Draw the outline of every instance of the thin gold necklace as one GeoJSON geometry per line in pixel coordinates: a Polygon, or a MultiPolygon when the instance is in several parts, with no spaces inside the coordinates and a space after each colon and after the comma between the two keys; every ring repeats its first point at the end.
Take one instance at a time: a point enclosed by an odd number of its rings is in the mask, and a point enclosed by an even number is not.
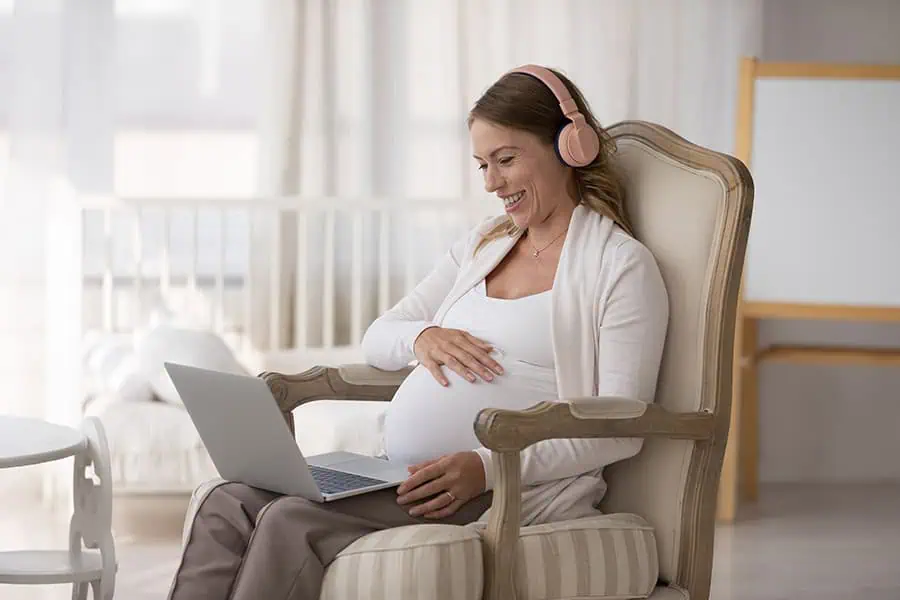
{"type": "Polygon", "coordinates": [[[540,253],[544,251],[561,238],[567,231],[567,228],[559,234],[550,242],[541,249],[537,249],[534,244],[530,235],[528,236],[529,242],[532,246],[533,250],[533,257],[538,258],[540,253]]]}

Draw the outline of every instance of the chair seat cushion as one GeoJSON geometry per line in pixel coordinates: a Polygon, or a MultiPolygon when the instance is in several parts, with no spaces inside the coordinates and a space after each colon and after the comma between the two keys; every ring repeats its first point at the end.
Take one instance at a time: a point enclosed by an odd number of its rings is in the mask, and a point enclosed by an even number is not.
{"type": "MultiPolygon", "coordinates": [[[[659,569],[655,535],[651,526],[640,517],[629,514],[613,514],[525,527],[521,529],[517,560],[517,583],[519,600],[598,598],[647,598],[656,586],[659,569]]],[[[463,527],[435,524],[406,526],[373,533],[361,538],[343,550],[327,568],[320,600],[406,599],[427,600],[481,600],[483,592],[482,541],[483,523],[463,527]]]]}
{"type": "Polygon", "coordinates": [[[517,560],[517,580],[518,600],[597,598],[647,598],[657,585],[659,569],[656,540],[653,528],[641,517],[623,513],[591,517],[525,527],[521,528],[517,560]]]}
{"type": "Polygon", "coordinates": [[[480,536],[474,529],[452,525],[425,524],[400,527],[371,533],[349,545],[327,567],[319,600],[481,600],[483,587],[482,544],[480,536]]]}

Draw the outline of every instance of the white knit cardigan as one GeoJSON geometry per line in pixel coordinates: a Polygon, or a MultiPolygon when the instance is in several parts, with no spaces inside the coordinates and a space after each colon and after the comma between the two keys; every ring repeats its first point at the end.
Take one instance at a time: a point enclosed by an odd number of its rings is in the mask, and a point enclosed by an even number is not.
{"type": "MultiPolygon", "coordinates": [[[[650,251],[609,219],[581,204],[572,215],[551,293],[551,332],[559,401],[590,396],[624,397],[653,402],[668,321],[668,299],[660,271],[650,251]]],[[[386,370],[399,370],[414,361],[413,342],[426,327],[440,325],[450,307],[483,279],[498,265],[518,240],[518,236],[498,238],[475,250],[485,233],[506,217],[490,217],[453,245],[428,276],[392,308],[370,325],[361,344],[368,364],[386,370]]],[[[580,517],[596,513],[595,506],[606,492],[601,470],[608,464],[636,455],[642,446],[641,439],[553,439],[539,442],[522,451],[522,523],[528,524],[580,517]]],[[[493,488],[493,467],[489,449],[476,448],[483,462],[488,490],[493,488]]]]}

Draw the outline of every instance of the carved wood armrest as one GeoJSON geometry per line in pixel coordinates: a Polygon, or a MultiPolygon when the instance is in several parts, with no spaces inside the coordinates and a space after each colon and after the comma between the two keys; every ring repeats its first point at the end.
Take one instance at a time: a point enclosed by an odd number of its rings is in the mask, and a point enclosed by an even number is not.
{"type": "Polygon", "coordinates": [[[294,426],[292,411],[304,403],[320,399],[345,400],[390,401],[398,388],[411,371],[412,367],[396,371],[385,371],[363,364],[356,364],[337,367],[316,366],[302,373],[291,375],[274,372],[265,372],[258,375],[264,379],[276,400],[293,434],[294,426]]]}
{"type": "Polygon", "coordinates": [[[495,481],[492,504],[484,537],[485,551],[485,600],[503,600],[514,597],[516,558],[521,517],[521,476],[520,451],[539,441],[555,438],[664,437],[679,439],[704,440],[713,437],[714,417],[711,413],[673,413],[657,405],[625,398],[585,398],[559,402],[541,402],[525,410],[485,409],[479,412],[474,425],[476,435],[483,445],[491,450],[495,481]]]}
{"type": "Polygon", "coordinates": [[[489,408],[480,411],[475,421],[475,434],[484,446],[495,451],[519,451],[541,440],[559,438],[663,437],[673,439],[701,440],[711,438],[714,430],[714,415],[704,412],[674,413],[658,405],[625,398],[585,398],[558,402],[542,402],[522,411],[489,408]]]}

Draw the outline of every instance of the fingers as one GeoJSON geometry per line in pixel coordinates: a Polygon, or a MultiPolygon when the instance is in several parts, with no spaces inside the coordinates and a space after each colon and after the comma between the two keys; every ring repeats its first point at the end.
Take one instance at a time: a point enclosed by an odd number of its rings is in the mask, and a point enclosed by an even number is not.
{"type": "MultiPolygon", "coordinates": [[[[443,477],[425,483],[398,497],[397,502],[402,505],[414,503],[440,494],[448,498],[447,494],[442,493],[449,487],[449,482],[443,477]]],[[[425,502],[424,504],[414,507],[410,510],[410,514],[413,514],[413,510],[418,510],[423,506],[430,504],[425,502]]],[[[423,514],[441,506],[438,506],[427,510],[423,510],[418,514],[423,514]]]]}
{"type": "Polygon", "coordinates": [[[444,474],[444,468],[438,459],[418,470],[413,474],[397,488],[397,495],[401,496],[423,484],[444,474]]]}
{"type": "Polygon", "coordinates": [[[418,343],[416,348],[421,364],[425,366],[436,380],[443,386],[448,387],[449,383],[441,368],[442,364],[447,366],[461,377],[472,383],[476,382],[476,375],[489,383],[497,375],[503,374],[503,368],[489,355],[493,350],[492,345],[462,330],[446,329],[435,327],[420,334],[419,340],[423,341],[424,346],[420,348],[418,343]]]}
{"type": "Polygon", "coordinates": [[[465,503],[458,499],[452,502],[447,494],[442,494],[443,498],[446,498],[447,504],[441,509],[424,514],[424,517],[428,519],[442,519],[452,515],[465,503]]]}
{"type": "MultiPolygon", "coordinates": [[[[441,519],[453,514],[470,499],[484,491],[484,471],[480,456],[475,451],[467,451],[443,456],[424,465],[397,488],[397,502],[401,505],[423,501],[407,509],[409,514],[416,517],[423,516],[429,519],[441,519]]],[[[411,470],[419,466],[414,464],[411,470]]]]}
{"type": "Polygon", "coordinates": [[[486,365],[491,365],[499,375],[503,369],[491,358],[473,346],[465,348],[455,345],[439,353],[437,357],[440,361],[462,377],[471,382],[475,382],[475,373],[488,382],[493,381],[494,375],[486,365]]]}
{"type": "Polygon", "coordinates": [[[471,382],[475,382],[475,376],[464,364],[451,353],[443,351],[438,354],[438,359],[445,365],[462,377],[471,382]]]}
{"type": "Polygon", "coordinates": [[[502,375],[504,371],[502,366],[495,360],[486,352],[482,356],[478,356],[481,363],[485,365],[499,375],[502,375]]]}
{"type": "Polygon", "coordinates": [[[490,381],[494,378],[494,373],[500,375],[503,371],[502,367],[485,351],[479,347],[469,342],[464,341],[462,346],[458,346],[461,353],[457,355],[470,369],[475,371],[481,375],[483,379],[490,381]],[[495,371],[492,374],[491,370],[495,371]]]}
{"type": "Polygon", "coordinates": [[[501,366],[489,355],[494,349],[492,345],[464,331],[457,342],[457,345],[477,359],[481,363],[498,374],[502,374],[503,370],[501,366]]]}
{"type": "Polygon", "coordinates": [[[493,349],[492,345],[472,335],[467,332],[462,332],[463,336],[466,340],[474,345],[479,347],[488,352],[489,352],[493,349]]]}
{"type": "Polygon", "coordinates": [[[425,467],[434,463],[440,459],[433,459],[416,464],[407,466],[408,473],[413,474],[425,467]]]}
{"type": "Polygon", "coordinates": [[[461,329],[457,331],[468,341],[485,350],[489,352],[495,348],[481,338],[476,337],[467,331],[461,329]]]}
{"type": "Polygon", "coordinates": [[[483,352],[474,346],[466,342],[462,342],[466,347],[456,345],[450,350],[460,363],[464,365],[468,373],[476,373],[487,382],[493,380],[493,375],[479,360],[474,354],[482,354],[483,352]]]}
{"type": "Polygon", "coordinates": [[[426,516],[426,518],[439,518],[453,514],[463,503],[458,499],[454,500],[450,495],[444,491],[426,503],[413,507],[409,512],[410,515],[415,517],[422,516],[426,516]]]}
{"type": "Polygon", "coordinates": [[[422,363],[432,375],[436,381],[445,387],[449,385],[449,382],[441,370],[440,366],[434,359],[429,359],[422,361],[422,363]]]}

